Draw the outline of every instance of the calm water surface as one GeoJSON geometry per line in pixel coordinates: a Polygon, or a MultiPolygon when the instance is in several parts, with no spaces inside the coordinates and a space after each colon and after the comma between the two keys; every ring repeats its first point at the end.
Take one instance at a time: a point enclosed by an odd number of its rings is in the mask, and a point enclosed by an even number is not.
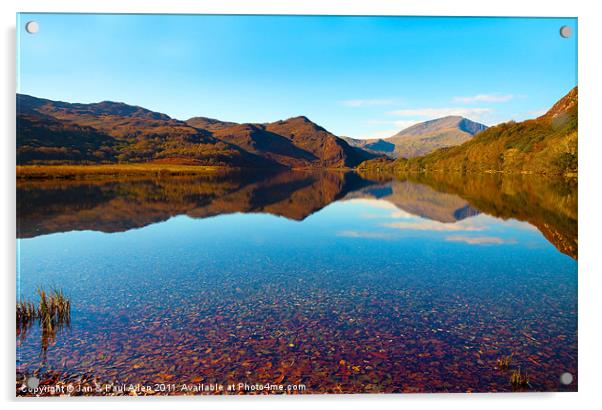
{"type": "Polygon", "coordinates": [[[528,372],[532,391],[577,390],[577,198],[575,182],[524,177],[511,179],[490,176],[452,181],[421,178],[378,182],[352,174],[289,173],[262,177],[171,177],[92,181],[35,181],[18,183],[18,296],[35,300],[36,287],[59,286],[72,298],[72,322],[52,339],[44,342],[38,325],[17,337],[17,369],[20,374],[37,374],[67,380],[93,378],[99,381],[133,383],[304,383],[308,392],[401,392],[512,391],[508,370],[497,369],[496,359],[513,353],[512,368],[528,372]],[[560,385],[559,376],[570,371],[576,378],[570,386],[560,385]]]}

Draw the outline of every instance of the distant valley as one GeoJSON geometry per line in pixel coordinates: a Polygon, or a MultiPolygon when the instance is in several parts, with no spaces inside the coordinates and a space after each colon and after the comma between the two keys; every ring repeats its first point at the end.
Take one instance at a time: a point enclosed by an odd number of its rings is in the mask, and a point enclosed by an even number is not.
{"type": "Polygon", "coordinates": [[[412,158],[424,155],[439,149],[459,145],[469,140],[479,132],[484,130],[488,127],[460,116],[448,116],[441,118],[419,123],[407,128],[388,138],[383,139],[363,140],[344,137],[349,144],[372,152],[397,158],[412,158]]]}

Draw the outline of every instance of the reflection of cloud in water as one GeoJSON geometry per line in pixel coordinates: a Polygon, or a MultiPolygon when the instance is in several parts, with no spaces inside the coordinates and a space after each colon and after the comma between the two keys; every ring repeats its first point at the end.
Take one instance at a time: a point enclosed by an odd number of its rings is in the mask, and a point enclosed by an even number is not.
{"type": "Polygon", "coordinates": [[[358,231],[349,230],[345,231],[337,232],[337,236],[343,237],[354,238],[361,238],[382,239],[390,239],[394,237],[394,235],[388,233],[380,232],[358,231]]]}
{"type": "Polygon", "coordinates": [[[362,204],[369,205],[370,207],[382,209],[398,210],[398,208],[393,204],[387,201],[378,199],[362,198],[354,198],[346,201],[349,203],[356,204],[362,204]]]}
{"type": "Polygon", "coordinates": [[[276,174],[249,173],[245,174],[188,175],[163,177],[147,176],[77,180],[48,179],[40,180],[20,179],[17,183],[18,238],[29,238],[59,232],[91,230],[110,233],[121,232],[162,222],[178,215],[186,215],[192,218],[204,218],[237,213],[263,213],[281,216],[296,221],[303,221],[309,216],[338,201],[353,202],[355,222],[373,220],[375,231],[415,234],[422,232],[440,233],[482,231],[491,229],[503,220],[503,230],[520,229],[526,231],[538,231],[560,251],[577,259],[577,181],[519,176],[480,175],[476,176],[428,175],[413,175],[416,181],[392,181],[385,184],[363,179],[354,173],[283,172],[276,174]]]}
{"type": "Polygon", "coordinates": [[[406,222],[407,221],[385,223],[381,225],[390,228],[404,230],[429,231],[481,231],[485,229],[484,227],[476,225],[472,223],[456,223],[452,224],[439,222],[431,220],[416,220],[418,221],[406,222]]]}
{"type": "Polygon", "coordinates": [[[401,219],[409,219],[417,217],[412,214],[400,209],[394,204],[385,200],[378,199],[362,198],[354,198],[347,201],[352,204],[366,205],[373,209],[391,210],[392,212],[389,214],[382,215],[384,214],[366,212],[359,215],[364,219],[378,219],[382,218],[401,219]]]}
{"type": "Polygon", "coordinates": [[[395,212],[391,213],[389,217],[393,219],[410,219],[415,217],[415,216],[409,213],[402,210],[396,210],[395,212]]]}
{"type": "Polygon", "coordinates": [[[461,242],[472,245],[483,245],[506,244],[512,244],[517,242],[512,239],[504,239],[499,237],[487,236],[471,236],[455,235],[445,237],[445,241],[457,242],[461,242]]]}
{"type": "MultiPolygon", "coordinates": [[[[425,185],[407,181],[389,181],[386,185],[374,186],[369,186],[348,194],[346,198],[379,200],[387,202],[395,206],[399,211],[390,217],[406,219],[410,216],[417,216],[441,222],[454,222],[478,215],[479,211],[471,206],[466,200],[456,195],[438,191],[425,185]]],[[[379,208],[386,207],[380,204],[379,208]]]]}

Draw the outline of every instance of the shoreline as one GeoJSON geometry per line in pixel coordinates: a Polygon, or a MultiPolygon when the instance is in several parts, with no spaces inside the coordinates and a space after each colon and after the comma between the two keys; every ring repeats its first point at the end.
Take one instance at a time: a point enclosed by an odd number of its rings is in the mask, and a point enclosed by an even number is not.
{"type": "Polygon", "coordinates": [[[409,169],[401,171],[392,171],[380,168],[371,169],[361,168],[356,168],[354,171],[359,174],[367,177],[369,176],[377,176],[392,179],[401,177],[407,175],[451,175],[455,176],[460,175],[470,176],[487,175],[514,176],[532,176],[574,179],[578,179],[578,172],[570,172],[561,174],[557,173],[551,173],[538,172],[526,170],[522,170],[514,172],[500,170],[464,171],[459,170],[431,169],[425,169],[419,170],[413,169],[409,169]]]}
{"type": "Polygon", "coordinates": [[[113,177],[118,176],[163,175],[181,175],[214,174],[222,172],[239,172],[241,168],[217,166],[183,165],[165,164],[103,164],[99,165],[16,165],[16,179],[84,179],[88,177],[107,176],[113,177]]]}
{"type": "Polygon", "coordinates": [[[210,175],[236,173],[247,171],[260,172],[280,172],[285,171],[296,172],[354,172],[361,176],[382,179],[395,179],[403,175],[414,174],[422,174],[451,175],[466,174],[474,176],[479,175],[501,175],[508,176],[513,175],[551,177],[578,178],[578,173],[556,174],[539,173],[526,171],[516,172],[508,172],[492,170],[487,170],[479,172],[464,172],[444,170],[409,170],[399,173],[383,169],[347,168],[285,168],[279,169],[197,165],[184,165],[153,163],[133,163],[135,164],[53,165],[16,165],[16,180],[55,179],[88,179],[102,177],[124,177],[153,175],[157,176],[210,175]]]}
{"type": "Polygon", "coordinates": [[[208,175],[234,173],[249,171],[264,173],[289,171],[296,172],[320,172],[324,171],[333,172],[354,172],[354,168],[252,168],[235,167],[223,166],[185,165],[151,163],[137,163],[133,164],[103,164],[85,165],[81,164],[69,165],[16,165],[16,180],[35,179],[83,179],[99,177],[122,177],[152,175],[168,175],[172,176],[183,175],[208,175]]]}

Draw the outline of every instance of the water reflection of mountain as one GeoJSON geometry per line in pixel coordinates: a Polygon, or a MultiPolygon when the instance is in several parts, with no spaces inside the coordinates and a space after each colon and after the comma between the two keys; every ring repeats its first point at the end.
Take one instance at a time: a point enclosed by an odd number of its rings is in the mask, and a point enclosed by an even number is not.
{"type": "Polygon", "coordinates": [[[384,200],[396,206],[397,208],[413,215],[445,223],[452,223],[481,213],[476,209],[471,207],[467,201],[456,195],[437,191],[427,185],[406,181],[393,180],[381,185],[370,186],[351,193],[346,196],[347,199],[358,198],[371,198],[384,200]]]}
{"type": "Polygon", "coordinates": [[[50,233],[77,230],[92,230],[106,232],[117,232],[140,227],[166,220],[173,216],[184,214],[194,218],[201,218],[237,212],[250,213],[267,213],[295,220],[302,220],[350,192],[374,183],[354,173],[285,172],[277,174],[244,176],[240,175],[187,176],[88,181],[62,180],[20,181],[17,185],[18,237],[26,238],[50,233]]]}
{"type": "Polygon", "coordinates": [[[481,175],[477,176],[445,175],[414,175],[392,181],[376,182],[353,173],[315,172],[286,172],[272,175],[243,175],[177,176],[92,180],[19,180],[17,184],[18,237],[25,238],[51,233],[78,230],[92,230],[106,232],[119,232],[163,221],[177,215],[187,215],[193,218],[201,218],[237,212],[250,213],[267,213],[295,220],[301,220],[339,199],[372,198],[388,201],[400,209],[411,214],[445,223],[451,223],[476,215],[481,212],[505,219],[512,218],[529,222],[563,253],[577,258],[577,189],[575,180],[549,179],[538,177],[481,175]]]}
{"type": "Polygon", "coordinates": [[[528,222],[535,227],[560,251],[576,259],[578,255],[578,191],[576,178],[548,178],[532,175],[474,174],[470,175],[433,173],[431,174],[411,174],[407,176],[407,181],[427,185],[440,192],[459,196],[484,213],[503,219],[515,219],[528,222]]]}

